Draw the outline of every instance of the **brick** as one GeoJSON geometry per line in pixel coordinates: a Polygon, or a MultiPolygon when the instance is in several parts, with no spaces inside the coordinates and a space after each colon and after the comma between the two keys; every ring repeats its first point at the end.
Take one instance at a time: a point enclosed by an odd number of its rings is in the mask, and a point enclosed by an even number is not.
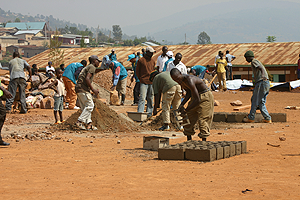
{"type": "Polygon", "coordinates": [[[223,149],[224,148],[218,145],[214,148],[216,148],[216,160],[219,160],[224,158],[223,149]]]}
{"type": "Polygon", "coordinates": [[[235,143],[235,155],[240,155],[241,153],[241,143],[237,142],[233,142],[235,143]]]}
{"type": "Polygon", "coordinates": [[[286,113],[273,113],[269,114],[271,115],[272,122],[287,122],[287,117],[286,113]]]}
{"type": "Polygon", "coordinates": [[[169,145],[169,138],[165,137],[151,136],[144,136],[143,139],[143,149],[149,150],[153,150],[157,151],[159,148],[163,148],[169,145]]]}
{"type": "Polygon", "coordinates": [[[235,144],[231,143],[228,144],[229,147],[229,151],[230,157],[235,156],[235,144]]]}
{"type": "Polygon", "coordinates": [[[172,148],[161,148],[159,149],[158,150],[158,158],[161,160],[184,160],[185,158],[185,151],[184,149],[172,148]]]}
{"type": "Polygon", "coordinates": [[[47,97],[43,99],[42,99],[40,104],[40,108],[43,109],[50,109],[54,108],[54,99],[51,97],[47,97]]]}
{"type": "Polygon", "coordinates": [[[228,146],[224,146],[223,149],[223,157],[225,158],[229,158],[230,156],[230,147],[228,146]]]}
{"type": "Polygon", "coordinates": [[[233,113],[228,113],[227,116],[227,122],[230,123],[242,123],[242,120],[246,117],[248,113],[244,112],[231,112],[233,113]]]}
{"type": "Polygon", "coordinates": [[[225,112],[216,112],[214,113],[213,122],[226,122],[227,118],[227,113],[225,112]]]}
{"type": "Polygon", "coordinates": [[[186,149],[185,152],[185,157],[187,160],[198,161],[204,161],[208,162],[216,160],[216,149],[214,148],[210,149],[206,149],[202,148],[204,149],[186,149]]]}
{"type": "Polygon", "coordinates": [[[242,154],[247,153],[247,141],[243,141],[239,142],[241,143],[241,152],[242,154]]]}

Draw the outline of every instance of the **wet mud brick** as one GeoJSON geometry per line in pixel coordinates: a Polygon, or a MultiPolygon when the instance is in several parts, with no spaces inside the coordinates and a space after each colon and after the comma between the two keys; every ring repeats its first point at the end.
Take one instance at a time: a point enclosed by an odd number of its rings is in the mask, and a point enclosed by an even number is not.
{"type": "Polygon", "coordinates": [[[240,155],[241,153],[241,143],[239,142],[233,142],[234,145],[235,143],[235,155],[240,155]]]}
{"type": "Polygon", "coordinates": [[[242,154],[247,153],[247,141],[240,141],[241,145],[241,152],[242,154]]]}
{"type": "Polygon", "coordinates": [[[144,136],[143,139],[143,149],[149,150],[153,150],[157,151],[159,148],[163,148],[167,146],[168,144],[169,146],[169,138],[165,137],[153,136],[144,136]]]}
{"type": "Polygon", "coordinates": [[[215,146],[216,150],[216,160],[219,160],[224,158],[224,154],[223,147],[219,145],[217,145],[215,146]]]}
{"type": "Polygon", "coordinates": [[[203,161],[208,162],[216,160],[216,148],[203,148],[199,149],[186,149],[185,152],[185,156],[186,160],[199,161],[203,161]]]}
{"type": "Polygon", "coordinates": [[[225,112],[216,112],[215,114],[214,112],[213,122],[226,122],[227,120],[227,113],[225,112]]]}
{"type": "Polygon", "coordinates": [[[248,113],[244,112],[231,112],[233,113],[228,113],[227,116],[227,122],[232,123],[242,123],[242,120],[246,117],[248,113]]]}
{"type": "Polygon", "coordinates": [[[236,156],[235,155],[235,146],[236,148],[235,144],[231,143],[228,143],[229,149],[229,153],[230,157],[236,156]]]}
{"type": "Polygon", "coordinates": [[[225,158],[229,158],[230,156],[230,146],[224,146],[223,149],[223,157],[225,158]]]}
{"type": "Polygon", "coordinates": [[[165,148],[162,148],[158,149],[158,158],[161,160],[184,160],[185,158],[185,149],[180,149],[176,147],[169,147],[165,148]]]}

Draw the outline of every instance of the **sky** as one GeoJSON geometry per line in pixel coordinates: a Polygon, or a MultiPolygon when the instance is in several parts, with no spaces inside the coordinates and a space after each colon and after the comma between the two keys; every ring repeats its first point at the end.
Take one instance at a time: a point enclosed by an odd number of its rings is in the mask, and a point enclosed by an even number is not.
{"type": "Polygon", "coordinates": [[[75,23],[79,23],[94,27],[107,28],[111,28],[111,26],[116,24],[122,27],[132,25],[136,25],[156,20],[176,13],[182,11],[194,8],[195,7],[209,3],[227,2],[231,0],[153,0],[149,1],[143,0],[115,0],[111,1],[103,0],[53,0],[49,1],[33,0],[20,0],[8,1],[0,0],[0,6],[3,10],[8,11],[35,16],[38,14],[42,14],[46,16],[53,15],[54,18],[57,18],[75,23]]]}

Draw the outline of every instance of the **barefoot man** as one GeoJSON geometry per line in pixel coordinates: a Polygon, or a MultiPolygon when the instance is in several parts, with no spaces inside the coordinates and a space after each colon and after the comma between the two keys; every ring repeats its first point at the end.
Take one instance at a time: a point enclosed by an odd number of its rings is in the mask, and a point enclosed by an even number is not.
{"type": "Polygon", "coordinates": [[[214,110],[214,100],[213,96],[211,92],[204,82],[199,78],[195,76],[191,75],[182,74],[177,68],[173,68],[170,73],[172,79],[182,86],[182,88],[186,91],[186,95],[184,99],[179,107],[179,111],[184,115],[186,113],[190,121],[189,125],[184,126],[183,134],[187,136],[187,140],[192,140],[192,135],[196,134],[194,126],[198,121],[200,133],[197,135],[203,140],[201,141],[206,141],[206,139],[210,134],[210,128],[212,123],[214,110]],[[186,109],[184,109],[184,106],[191,97],[191,99],[186,109]]]}

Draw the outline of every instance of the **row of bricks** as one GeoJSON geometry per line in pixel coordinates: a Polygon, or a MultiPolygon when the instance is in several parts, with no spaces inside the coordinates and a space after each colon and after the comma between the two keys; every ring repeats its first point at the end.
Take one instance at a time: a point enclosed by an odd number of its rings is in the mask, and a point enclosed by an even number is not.
{"type": "Polygon", "coordinates": [[[227,158],[244,153],[247,153],[247,141],[230,142],[224,141],[216,143],[203,142],[201,145],[200,143],[195,145],[182,143],[181,144],[173,145],[158,149],[158,158],[162,160],[182,160],[201,161],[208,162],[225,158],[227,158]]]}
{"type": "MultiPolygon", "coordinates": [[[[243,118],[247,116],[249,114],[245,112],[234,112],[230,113],[224,112],[215,112],[214,114],[213,121],[215,122],[219,122],[238,123],[242,123],[243,118]]],[[[270,113],[270,115],[273,123],[274,122],[285,122],[287,121],[287,117],[286,113],[270,113]]],[[[261,113],[256,113],[255,116],[255,122],[259,122],[263,119],[264,119],[261,113]]]]}

